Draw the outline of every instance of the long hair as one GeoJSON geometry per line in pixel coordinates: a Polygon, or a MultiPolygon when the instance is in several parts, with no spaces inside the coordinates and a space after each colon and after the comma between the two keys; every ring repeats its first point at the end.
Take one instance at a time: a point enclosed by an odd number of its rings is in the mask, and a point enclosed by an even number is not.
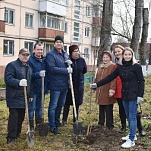
{"type": "Polygon", "coordinates": [[[130,47],[125,47],[122,53],[122,58],[120,60],[120,64],[122,64],[123,56],[125,52],[126,51],[130,51],[132,54],[132,64],[134,64],[138,63],[135,57],[134,52],[130,47]]]}

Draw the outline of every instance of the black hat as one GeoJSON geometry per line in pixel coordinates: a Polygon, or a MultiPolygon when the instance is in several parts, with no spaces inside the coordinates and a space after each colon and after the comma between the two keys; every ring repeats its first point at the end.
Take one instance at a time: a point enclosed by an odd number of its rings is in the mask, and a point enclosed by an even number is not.
{"type": "Polygon", "coordinates": [[[58,34],[55,38],[54,43],[58,40],[62,41],[64,44],[64,40],[63,36],[59,35],[58,34]]]}
{"type": "Polygon", "coordinates": [[[76,45],[72,45],[70,46],[69,47],[69,52],[70,56],[75,49],[79,49],[80,48],[76,45]]]}

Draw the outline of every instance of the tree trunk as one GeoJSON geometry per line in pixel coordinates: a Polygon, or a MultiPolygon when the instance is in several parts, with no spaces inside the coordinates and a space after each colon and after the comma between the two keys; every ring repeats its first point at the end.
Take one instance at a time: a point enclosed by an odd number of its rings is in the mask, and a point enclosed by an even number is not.
{"type": "Polygon", "coordinates": [[[142,24],[142,13],[144,5],[144,0],[135,0],[135,18],[133,28],[133,33],[131,42],[131,46],[130,46],[133,50],[135,52],[136,58],[137,56],[138,50],[140,37],[142,24]]]}
{"type": "Polygon", "coordinates": [[[102,60],[101,60],[100,56],[103,51],[110,50],[111,44],[111,32],[112,24],[113,8],[113,0],[103,0],[103,8],[102,19],[102,23],[100,35],[100,45],[99,49],[100,48],[98,52],[98,56],[97,65],[99,65],[100,64],[102,60]]]}
{"type": "Polygon", "coordinates": [[[148,31],[149,19],[149,13],[148,8],[144,8],[143,11],[143,27],[141,40],[139,52],[140,62],[143,66],[144,65],[146,64],[146,44],[148,35],[148,31]]]}

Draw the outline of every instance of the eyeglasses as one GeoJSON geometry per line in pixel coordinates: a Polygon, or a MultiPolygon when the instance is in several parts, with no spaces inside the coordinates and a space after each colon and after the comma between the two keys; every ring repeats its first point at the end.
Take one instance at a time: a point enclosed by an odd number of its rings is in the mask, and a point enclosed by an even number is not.
{"type": "Polygon", "coordinates": [[[22,54],[22,56],[29,56],[29,54],[22,54]]]}
{"type": "Polygon", "coordinates": [[[81,52],[79,50],[77,51],[72,51],[76,53],[77,53],[81,52]]]}

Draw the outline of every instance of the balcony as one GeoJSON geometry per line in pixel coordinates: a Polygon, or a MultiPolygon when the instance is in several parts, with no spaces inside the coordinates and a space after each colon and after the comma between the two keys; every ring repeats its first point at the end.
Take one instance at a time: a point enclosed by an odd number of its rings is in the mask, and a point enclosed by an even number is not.
{"type": "Polygon", "coordinates": [[[61,3],[57,2],[52,1],[54,2],[52,2],[48,0],[42,0],[44,1],[40,1],[39,4],[39,11],[41,12],[45,12],[53,14],[60,16],[66,16],[66,5],[64,1],[59,2],[61,3]]]}
{"type": "Polygon", "coordinates": [[[59,30],[55,29],[43,28],[39,28],[38,30],[38,34],[40,39],[48,39],[52,40],[58,35],[64,36],[64,31],[59,30]]]}
{"type": "Polygon", "coordinates": [[[0,32],[5,32],[5,21],[0,20],[0,32]]]}
{"type": "Polygon", "coordinates": [[[96,38],[92,38],[92,46],[99,46],[100,44],[100,37],[94,37],[96,38]]]}

